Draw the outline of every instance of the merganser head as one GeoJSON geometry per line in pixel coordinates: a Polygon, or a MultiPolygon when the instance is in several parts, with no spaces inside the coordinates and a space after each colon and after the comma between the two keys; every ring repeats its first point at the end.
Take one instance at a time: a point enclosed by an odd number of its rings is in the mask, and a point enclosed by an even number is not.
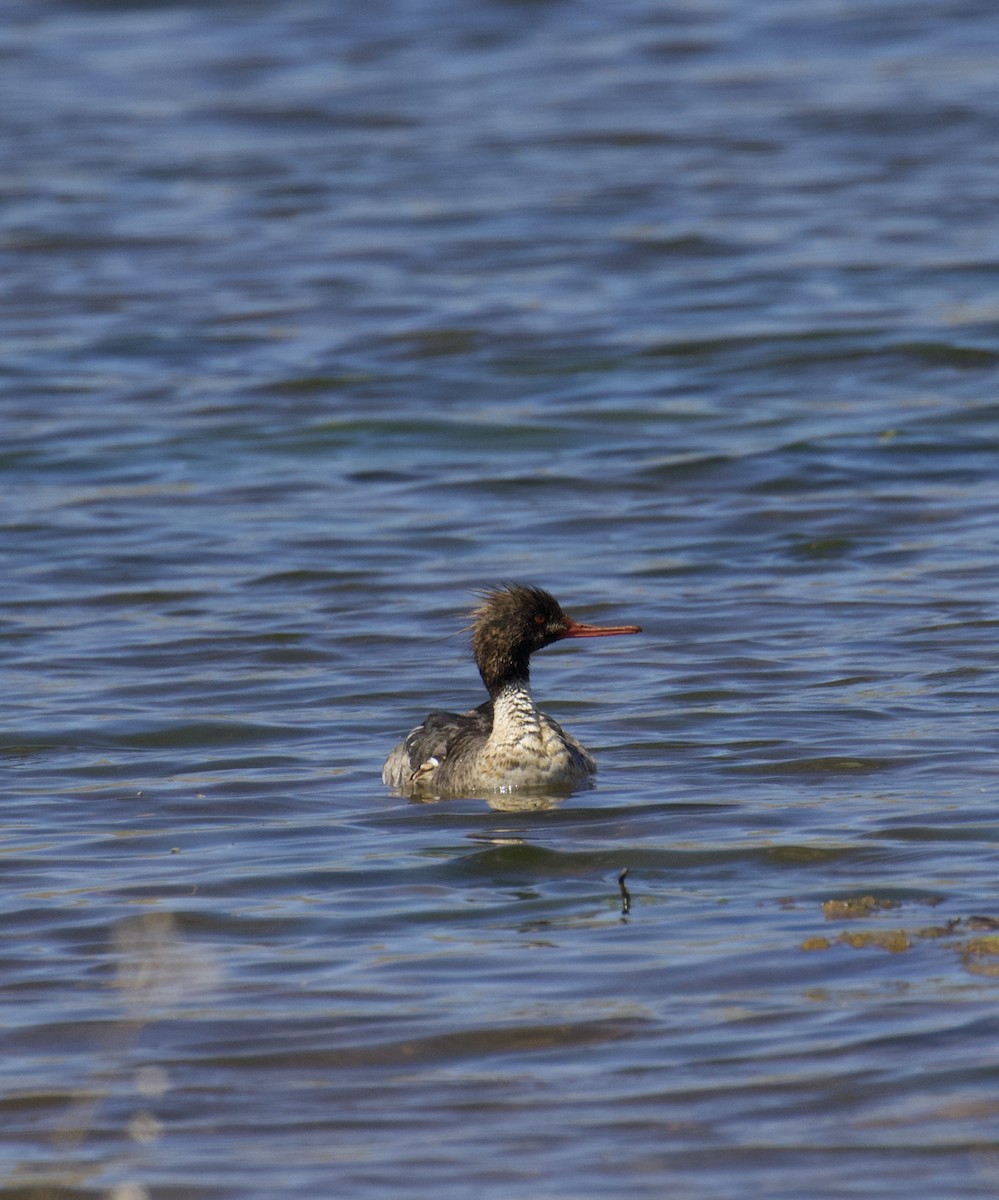
{"type": "Polygon", "coordinates": [[[532,653],[560,640],[572,638],[597,637],[641,633],[639,626],[600,626],[583,624],[566,615],[556,599],[544,589],[520,584],[512,584],[482,593],[482,602],[473,613],[472,648],[479,671],[488,690],[493,694],[512,681],[528,682],[529,676],[529,660],[532,653]]]}

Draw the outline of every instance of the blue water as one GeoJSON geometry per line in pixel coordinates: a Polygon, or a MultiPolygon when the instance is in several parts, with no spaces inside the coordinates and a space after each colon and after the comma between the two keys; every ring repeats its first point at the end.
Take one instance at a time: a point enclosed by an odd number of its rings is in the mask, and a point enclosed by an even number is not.
{"type": "Polygon", "coordinates": [[[269,0],[243,5],[10,2],[0,40],[0,586],[3,944],[0,954],[0,1200],[272,1200],[276,1197],[698,1200],[994,1197],[999,1191],[999,897],[996,893],[999,576],[999,235],[997,231],[999,10],[982,3],[738,3],[380,0],[360,6],[269,0]],[[536,658],[537,699],[598,757],[597,785],[566,799],[495,797],[412,805],[381,787],[383,756],[430,708],[466,709],[484,698],[462,632],[475,587],[515,578],[551,589],[576,619],[643,625],[643,637],[567,644],[536,658]]]}

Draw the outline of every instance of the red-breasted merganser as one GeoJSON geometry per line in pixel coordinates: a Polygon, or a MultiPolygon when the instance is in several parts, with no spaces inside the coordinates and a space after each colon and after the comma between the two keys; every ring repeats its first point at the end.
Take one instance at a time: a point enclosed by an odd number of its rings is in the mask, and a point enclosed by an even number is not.
{"type": "Polygon", "coordinates": [[[562,789],[582,782],[597,770],[591,755],[553,720],[535,707],[529,687],[529,661],[531,654],[559,640],[641,633],[638,625],[600,626],[581,624],[566,615],[555,598],[543,589],[517,584],[486,592],[473,614],[472,645],[476,664],[491,699],[465,714],[434,712],[390,753],[383,770],[383,782],[400,793],[413,796],[464,796],[539,787],[562,789]]]}

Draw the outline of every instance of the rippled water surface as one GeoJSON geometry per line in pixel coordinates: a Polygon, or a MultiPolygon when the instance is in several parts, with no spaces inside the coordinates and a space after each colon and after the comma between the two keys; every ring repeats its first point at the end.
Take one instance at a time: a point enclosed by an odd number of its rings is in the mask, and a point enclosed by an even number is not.
{"type": "Polygon", "coordinates": [[[0,36],[0,316],[0,579],[3,942],[0,948],[0,1196],[12,1200],[272,1200],[276,1197],[694,1200],[995,1197],[999,1192],[999,897],[996,893],[999,576],[999,91],[999,12],[991,0],[503,2],[11,3],[0,36]],[[431,707],[468,708],[483,697],[461,633],[473,588],[507,578],[548,586],[579,620],[642,623],[643,637],[564,645],[535,660],[538,699],[599,757],[598,784],[573,796],[407,803],[380,785],[384,754],[431,707]]]}

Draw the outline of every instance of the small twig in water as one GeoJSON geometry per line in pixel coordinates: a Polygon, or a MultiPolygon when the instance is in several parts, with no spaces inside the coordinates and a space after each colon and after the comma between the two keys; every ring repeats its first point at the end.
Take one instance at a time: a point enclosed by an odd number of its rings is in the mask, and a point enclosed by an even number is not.
{"type": "Polygon", "coordinates": [[[626,878],[629,872],[629,868],[625,867],[620,873],[618,877],[618,881],[622,899],[622,915],[626,915],[630,912],[631,900],[630,893],[625,883],[626,878]]]}

